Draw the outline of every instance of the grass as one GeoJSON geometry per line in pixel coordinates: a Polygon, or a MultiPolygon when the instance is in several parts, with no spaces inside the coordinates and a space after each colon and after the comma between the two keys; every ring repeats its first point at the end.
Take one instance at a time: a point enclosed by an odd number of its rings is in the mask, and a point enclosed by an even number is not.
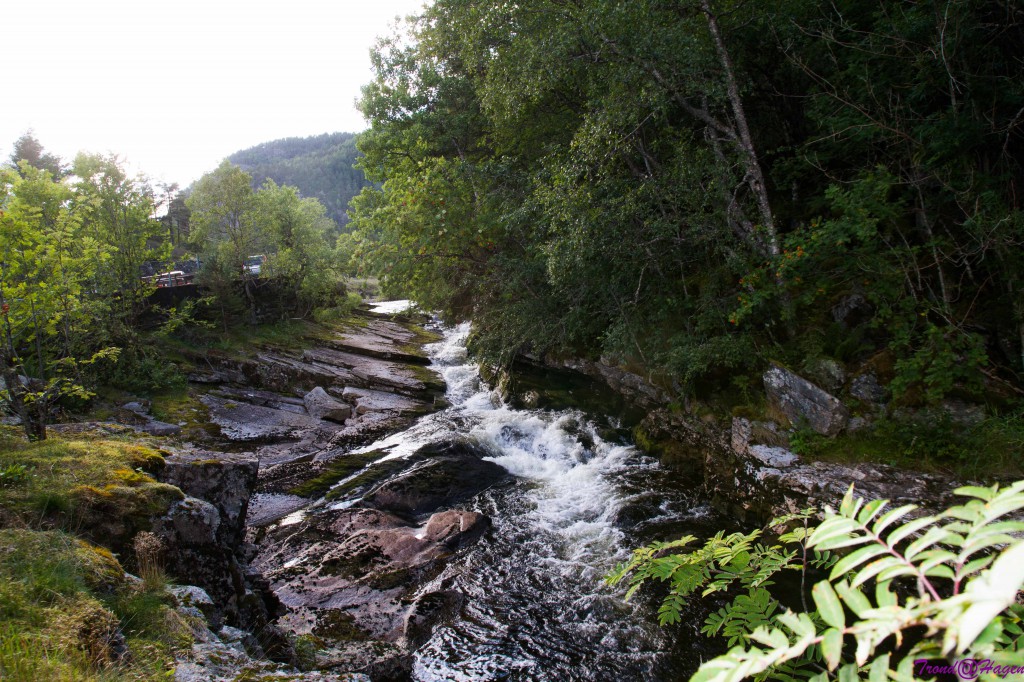
{"type": "Polygon", "coordinates": [[[798,454],[821,461],[854,462],[873,462],[920,470],[948,473],[960,479],[987,480],[1006,480],[1024,478],[1024,414],[988,417],[977,425],[961,425],[947,419],[914,425],[892,420],[879,420],[872,427],[831,439],[805,430],[798,431],[790,440],[792,450],[798,454]]]}
{"type": "Polygon", "coordinates": [[[169,605],[169,597],[164,589],[154,590],[128,581],[118,561],[108,552],[61,531],[52,530],[0,529],[0,679],[21,682],[44,680],[67,680],[86,681],[166,679],[176,652],[192,644],[190,631],[169,605]]]}
{"type": "Polygon", "coordinates": [[[129,539],[183,494],[175,487],[156,482],[151,474],[164,465],[162,453],[149,447],[88,433],[69,438],[55,437],[31,444],[12,428],[0,428],[0,565],[0,679],[18,682],[42,680],[166,680],[176,652],[191,644],[191,631],[171,607],[164,580],[151,578],[141,583],[128,580],[123,567],[110,549],[126,549],[129,539]]]}
{"type": "Polygon", "coordinates": [[[85,434],[68,439],[53,436],[45,441],[28,443],[14,429],[4,428],[0,430],[0,470],[8,475],[0,489],[0,527],[32,527],[77,529],[88,535],[100,538],[114,549],[122,547],[137,531],[148,527],[150,517],[162,513],[183,494],[175,487],[157,482],[150,474],[164,466],[164,458],[157,450],[141,445],[85,434]]]}

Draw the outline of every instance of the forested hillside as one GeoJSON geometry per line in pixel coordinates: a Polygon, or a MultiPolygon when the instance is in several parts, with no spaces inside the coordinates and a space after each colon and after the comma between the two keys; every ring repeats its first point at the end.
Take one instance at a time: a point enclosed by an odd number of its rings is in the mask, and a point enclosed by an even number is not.
{"type": "Polygon", "coordinates": [[[346,211],[348,203],[367,183],[362,170],[353,167],[359,156],[352,133],[334,133],[305,138],[294,137],[264,143],[231,155],[227,159],[252,175],[255,189],[269,178],[278,184],[297,187],[303,197],[317,199],[327,208],[328,216],[343,228],[348,221],[346,211]]]}
{"type": "Polygon", "coordinates": [[[390,287],[476,324],[476,346],[493,360],[506,361],[516,352],[599,355],[648,373],[682,395],[714,388],[753,386],[770,358],[807,372],[823,358],[859,368],[871,361],[903,404],[924,404],[952,395],[1017,395],[1024,364],[1024,214],[1020,211],[1024,117],[1024,7],[996,0],[971,2],[811,1],[760,3],[709,0],[610,2],[602,0],[486,5],[461,0],[439,0],[375,54],[377,78],[365,89],[361,107],[373,126],[359,141],[369,178],[384,185],[365,188],[354,204],[358,262],[374,261],[390,287]]]}

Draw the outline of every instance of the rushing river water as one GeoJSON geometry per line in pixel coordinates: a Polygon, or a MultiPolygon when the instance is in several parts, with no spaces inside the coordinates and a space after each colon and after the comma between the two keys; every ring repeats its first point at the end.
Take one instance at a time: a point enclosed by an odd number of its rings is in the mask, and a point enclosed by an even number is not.
{"type": "Polygon", "coordinates": [[[614,425],[576,410],[516,410],[500,403],[478,378],[476,366],[468,361],[465,342],[470,328],[465,324],[446,331],[444,340],[428,348],[435,369],[445,377],[449,407],[420,419],[407,430],[367,446],[362,451],[386,450],[388,459],[407,455],[428,443],[465,437],[490,454],[487,458],[514,474],[514,483],[483,492],[466,505],[490,516],[494,527],[479,543],[464,551],[422,590],[451,589],[466,596],[459,618],[436,628],[430,640],[416,652],[414,675],[416,680],[684,680],[699,664],[702,643],[694,622],[668,629],[657,625],[656,605],[641,599],[623,601],[623,589],[607,587],[602,578],[637,545],[687,532],[706,534],[716,523],[707,507],[686,489],[685,481],[624,441],[613,442],[614,425]]]}

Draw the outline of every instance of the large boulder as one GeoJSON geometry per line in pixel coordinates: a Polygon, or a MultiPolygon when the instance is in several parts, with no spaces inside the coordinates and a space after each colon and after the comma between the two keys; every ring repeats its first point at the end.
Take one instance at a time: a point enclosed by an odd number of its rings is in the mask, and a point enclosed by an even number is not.
{"type": "Polygon", "coordinates": [[[199,451],[169,457],[161,474],[161,480],[179,488],[187,495],[203,500],[215,507],[220,519],[217,538],[224,546],[235,547],[241,543],[245,534],[246,518],[250,499],[256,488],[258,469],[258,461],[252,456],[199,451]]]}
{"type": "Polygon", "coordinates": [[[835,397],[809,381],[783,367],[774,364],[762,375],[770,407],[790,422],[796,425],[806,424],[809,428],[822,435],[833,436],[842,431],[850,417],[849,410],[835,397]]]}
{"type": "Polygon", "coordinates": [[[304,404],[309,415],[318,419],[325,419],[341,423],[351,417],[352,411],[351,406],[340,402],[331,397],[322,387],[318,386],[304,395],[304,404]]]}
{"type": "Polygon", "coordinates": [[[479,512],[450,510],[431,515],[421,526],[384,511],[353,508],[315,512],[298,523],[271,528],[261,544],[257,567],[265,574],[290,613],[279,622],[296,634],[313,634],[328,642],[373,639],[395,642],[410,634],[405,630],[411,610],[418,612],[413,629],[421,635],[432,627],[441,613],[426,614],[424,607],[410,609],[411,595],[439,572],[453,552],[479,539],[490,526],[490,520],[479,512]]]}

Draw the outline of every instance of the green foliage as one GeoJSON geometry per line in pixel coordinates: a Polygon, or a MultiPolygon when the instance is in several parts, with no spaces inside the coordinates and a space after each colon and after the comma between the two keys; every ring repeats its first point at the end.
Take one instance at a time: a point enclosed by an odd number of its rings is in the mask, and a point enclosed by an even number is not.
{"type": "Polygon", "coordinates": [[[790,436],[790,448],[798,454],[817,460],[853,462],[872,461],[900,467],[951,472],[959,479],[990,479],[996,476],[1024,476],[1024,416],[1018,412],[988,417],[978,423],[966,424],[956,422],[940,410],[924,411],[912,425],[898,419],[879,419],[867,427],[832,438],[822,436],[809,430],[798,430],[790,436]]]}
{"type": "Polygon", "coordinates": [[[285,293],[296,315],[305,316],[318,307],[331,307],[345,292],[340,270],[332,257],[335,227],[319,200],[302,198],[295,187],[279,186],[270,179],[254,192],[248,173],[226,161],[197,182],[187,201],[191,212],[191,240],[204,261],[198,281],[211,291],[225,330],[229,319],[242,305],[248,308],[249,323],[257,323],[258,289],[265,279],[272,279],[285,293]],[[259,255],[266,257],[258,272],[246,265],[248,258],[259,255]]]}
{"type": "Polygon", "coordinates": [[[254,189],[264,185],[267,180],[297,188],[303,197],[315,199],[322,204],[331,220],[343,229],[348,221],[346,210],[348,203],[367,183],[362,171],[355,166],[360,156],[355,145],[355,135],[351,133],[335,133],[303,138],[288,138],[265,143],[230,155],[227,160],[237,165],[251,175],[254,189]]]}
{"type": "Polygon", "coordinates": [[[1005,488],[966,486],[954,491],[969,500],[935,516],[914,516],[914,505],[888,509],[886,501],[854,498],[852,485],[837,512],[826,507],[824,519],[815,529],[806,527],[807,513],[776,520],[772,523],[805,522],[780,538],[781,544],[762,549],[750,545],[757,533],[712,537],[701,551],[680,555],[663,553],[692,542],[692,537],[636,550],[632,559],[608,577],[613,584],[629,576],[629,596],[652,577],[670,583],[670,593],[662,605],[662,623],[676,620],[687,595],[706,585],[703,594],[733,588],[742,592],[726,607],[709,617],[702,631],[728,638],[729,652],[703,664],[692,680],[721,682],[768,678],[856,679],[865,673],[871,680],[913,680],[915,660],[939,661],[964,658],[990,659],[997,665],[1018,664],[1022,657],[1024,608],[1015,602],[1024,581],[1024,522],[1006,519],[1024,510],[1023,480],[1005,488]],[[798,558],[809,550],[819,553],[815,566],[829,570],[828,577],[811,588],[814,609],[801,613],[781,609],[765,587],[780,569],[808,569],[798,558]]]}
{"type": "Polygon", "coordinates": [[[925,404],[978,388],[979,370],[1012,378],[1024,371],[1021,241],[1024,223],[1013,179],[1021,175],[1020,109],[1024,104],[1024,68],[1016,57],[1024,23],[1000,19],[1006,8],[993,0],[953,4],[842,1],[828,6],[804,0],[736,8],[718,0],[541,3],[492,7],[461,0],[438,0],[380,45],[374,54],[375,79],[365,87],[361,106],[372,126],[359,139],[363,169],[374,183],[351,202],[353,235],[339,246],[355,274],[378,274],[385,293],[406,295],[451,317],[474,318],[477,348],[489,363],[503,364],[520,352],[599,356],[664,378],[665,385],[689,393],[728,386],[731,374],[759,373],[769,355],[798,354],[809,337],[825,355],[855,363],[886,347],[895,354],[898,397],[925,404]],[[851,300],[861,301],[856,314],[840,320],[831,311],[851,300]]]}
{"type": "Polygon", "coordinates": [[[174,660],[174,652],[191,644],[187,629],[167,606],[169,595],[163,590],[140,589],[125,580],[125,571],[109,552],[61,532],[3,529],[0,533],[0,678],[22,682],[41,680],[95,681],[116,679],[165,680],[167,670],[174,660]],[[124,633],[129,655],[117,666],[112,665],[118,658],[111,642],[124,633]]]}
{"type": "Polygon", "coordinates": [[[915,386],[922,386],[926,402],[937,402],[957,386],[978,391],[982,385],[979,368],[987,364],[987,356],[984,346],[984,339],[976,334],[966,334],[956,330],[944,330],[930,324],[923,334],[921,345],[908,356],[896,362],[896,375],[891,385],[895,396],[906,396],[915,386]]]}

